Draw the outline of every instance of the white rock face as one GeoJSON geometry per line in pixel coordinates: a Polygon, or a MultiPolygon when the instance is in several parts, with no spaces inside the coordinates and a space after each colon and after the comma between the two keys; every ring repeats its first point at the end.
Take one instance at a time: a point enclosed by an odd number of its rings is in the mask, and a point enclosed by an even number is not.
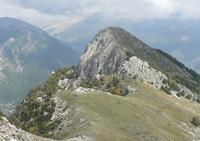
{"type": "Polygon", "coordinates": [[[95,92],[95,89],[89,88],[78,87],[78,88],[74,90],[75,95],[79,95],[86,94],[90,92],[95,92]]]}
{"type": "Polygon", "coordinates": [[[178,84],[178,85],[181,90],[182,91],[183,91],[187,94],[193,96],[195,96],[195,94],[189,89],[183,85],[178,84]]]}
{"type": "Polygon", "coordinates": [[[86,136],[80,136],[66,140],[69,141],[95,141],[93,139],[89,138],[86,136]]]}
{"type": "MultiPolygon", "coordinates": [[[[110,42],[113,40],[113,37],[109,30],[110,29],[107,29],[101,33],[97,36],[95,40],[94,40],[89,44],[87,49],[85,53],[85,55],[84,53],[81,57],[81,64],[83,64],[87,63],[88,59],[89,60],[96,54],[100,51],[102,51],[102,49],[106,49],[105,50],[104,52],[108,52],[106,50],[111,46],[113,46],[114,42],[110,42]],[[104,41],[104,44],[100,43],[104,41]]],[[[105,56],[107,55],[105,54],[101,54],[105,56]]]]}
{"type": "Polygon", "coordinates": [[[64,111],[65,108],[66,110],[67,105],[66,101],[62,101],[60,98],[56,97],[52,98],[53,101],[54,99],[55,104],[56,104],[55,108],[55,112],[53,114],[51,118],[52,121],[58,120],[62,120],[66,116],[68,115],[68,110],[64,111]]]}
{"type": "Polygon", "coordinates": [[[145,82],[150,83],[156,87],[159,88],[163,85],[163,80],[168,78],[167,77],[167,76],[161,72],[151,67],[147,62],[143,61],[140,59],[134,56],[132,57],[122,65],[121,64],[121,68],[119,74],[120,75],[124,77],[132,77],[136,76],[137,78],[138,79],[145,82]]]}
{"type": "Polygon", "coordinates": [[[110,74],[117,70],[117,64],[120,64],[120,62],[124,56],[124,55],[123,51],[117,48],[117,43],[113,34],[112,33],[111,29],[107,28],[99,33],[95,38],[88,46],[86,52],[81,56],[79,68],[80,70],[80,76],[84,79],[91,79],[95,78],[100,71],[102,70],[106,71],[103,73],[110,74]]]}
{"type": "Polygon", "coordinates": [[[68,83],[69,79],[65,78],[66,79],[60,80],[58,81],[58,85],[61,89],[65,89],[68,85],[68,83]]]}
{"type": "Polygon", "coordinates": [[[133,93],[137,91],[137,89],[133,87],[129,86],[127,86],[127,88],[129,92],[129,93],[133,93]]]}
{"type": "MultiPolygon", "coordinates": [[[[55,110],[51,119],[51,121],[60,121],[60,122],[58,126],[55,130],[51,131],[52,134],[58,136],[58,135],[60,136],[65,135],[71,132],[75,131],[80,128],[88,124],[88,122],[83,114],[81,109],[77,108],[73,108],[65,101],[64,101],[58,97],[54,97],[53,99],[56,105],[55,110]]],[[[92,141],[92,139],[88,137],[83,135],[71,139],[68,141],[92,141]]]]}
{"type": "Polygon", "coordinates": [[[194,137],[193,138],[193,140],[191,137],[190,141],[200,141],[200,128],[198,127],[194,127],[190,125],[189,125],[186,123],[183,122],[178,125],[182,131],[183,129],[184,131],[194,137]]]}
{"type": "Polygon", "coordinates": [[[79,87],[77,88],[73,91],[73,95],[78,96],[86,94],[94,93],[95,94],[103,94],[115,96],[116,95],[114,95],[109,92],[101,91],[102,90],[98,90],[91,88],[87,88],[79,87]]]}

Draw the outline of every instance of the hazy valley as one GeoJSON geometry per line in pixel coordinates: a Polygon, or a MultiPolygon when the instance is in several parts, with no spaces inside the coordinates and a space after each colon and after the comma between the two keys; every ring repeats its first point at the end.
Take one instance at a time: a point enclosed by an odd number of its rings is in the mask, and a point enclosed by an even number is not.
{"type": "Polygon", "coordinates": [[[23,100],[23,99],[32,88],[37,86],[41,83],[48,78],[49,74],[56,69],[69,65],[78,63],[78,57],[77,53],[70,48],[70,47],[48,35],[48,34],[40,29],[20,20],[11,18],[0,18],[0,72],[0,107],[7,109],[14,108],[9,104],[15,105],[23,100]]]}

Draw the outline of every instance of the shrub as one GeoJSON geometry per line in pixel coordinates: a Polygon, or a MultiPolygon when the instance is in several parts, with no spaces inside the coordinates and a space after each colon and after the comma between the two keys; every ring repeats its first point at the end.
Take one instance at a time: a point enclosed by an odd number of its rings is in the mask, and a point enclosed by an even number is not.
{"type": "Polygon", "coordinates": [[[118,86],[120,87],[112,87],[110,90],[111,93],[117,95],[123,96],[127,96],[129,94],[129,90],[126,88],[122,86],[118,86]]]}
{"type": "Polygon", "coordinates": [[[75,78],[75,74],[73,70],[69,70],[66,74],[66,76],[68,79],[72,79],[75,78]]]}
{"type": "Polygon", "coordinates": [[[100,79],[100,81],[104,82],[106,80],[104,76],[101,76],[100,79]]]}
{"type": "Polygon", "coordinates": [[[100,88],[103,86],[104,86],[105,82],[105,78],[104,77],[100,77],[99,81],[98,79],[94,79],[92,82],[92,86],[100,88]]]}
{"type": "Polygon", "coordinates": [[[129,90],[128,89],[124,89],[124,91],[122,95],[123,96],[127,96],[129,94],[129,90]]]}
{"type": "Polygon", "coordinates": [[[112,82],[113,86],[117,87],[120,83],[120,79],[114,76],[112,80],[112,82]]]}
{"type": "Polygon", "coordinates": [[[115,87],[111,89],[111,92],[112,94],[121,95],[121,89],[117,87],[115,87]]]}
{"type": "Polygon", "coordinates": [[[163,84],[167,84],[168,82],[168,80],[167,79],[163,79],[162,83],[163,81],[163,84]]]}
{"type": "Polygon", "coordinates": [[[6,116],[4,114],[0,112],[0,120],[2,120],[2,117],[6,116]]]}
{"type": "Polygon", "coordinates": [[[81,87],[88,88],[92,88],[93,84],[87,81],[82,81],[80,85],[81,87]]]}
{"type": "Polygon", "coordinates": [[[127,60],[129,60],[133,55],[134,54],[130,51],[126,51],[127,60]]]}
{"type": "Polygon", "coordinates": [[[193,118],[191,122],[193,125],[198,126],[200,125],[200,118],[196,116],[194,117],[193,118]]]}
{"type": "Polygon", "coordinates": [[[171,91],[170,88],[169,88],[166,86],[161,86],[161,90],[170,95],[171,95],[171,91]]]}
{"type": "Polygon", "coordinates": [[[163,84],[166,83],[168,84],[170,89],[176,91],[180,91],[180,89],[177,84],[176,81],[170,78],[169,80],[163,80],[163,84]]]}
{"type": "Polygon", "coordinates": [[[199,97],[195,100],[199,103],[200,103],[200,96],[198,96],[199,97]]]}
{"type": "Polygon", "coordinates": [[[190,100],[192,99],[192,95],[189,94],[185,97],[190,100]]]}
{"type": "Polygon", "coordinates": [[[33,126],[29,128],[29,132],[31,133],[38,134],[38,128],[37,127],[33,127],[33,126]]]}
{"type": "Polygon", "coordinates": [[[176,83],[176,82],[173,81],[170,85],[170,87],[171,89],[176,91],[180,91],[180,89],[176,83]]]}
{"type": "Polygon", "coordinates": [[[133,78],[135,80],[137,80],[138,76],[136,75],[134,75],[133,78]]]}
{"type": "Polygon", "coordinates": [[[177,93],[176,95],[179,97],[183,96],[184,98],[185,94],[185,93],[182,89],[182,91],[177,93]]]}
{"type": "Polygon", "coordinates": [[[180,97],[183,96],[179,93],[175,94],[178,96],[176,97],[180,97]]]}
{"type": "Polygon", "coordinates": [[[181,96],[185,96],[186,95],[185,91],[181,90],[183,91],[179,92],[181,95],[181,96]]]}

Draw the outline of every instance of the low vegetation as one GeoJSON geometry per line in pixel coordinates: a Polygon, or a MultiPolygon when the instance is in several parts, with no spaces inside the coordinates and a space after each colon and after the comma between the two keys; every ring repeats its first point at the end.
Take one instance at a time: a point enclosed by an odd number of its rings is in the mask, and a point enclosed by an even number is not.
{"type": "MultiPolygon", "coordinates": [[[[170,95],[171,95],[173,90],[174,91],[176,92],[176,96],[179,97],[185,97],[187,99],[195,101],[199,103],[200,103],[200,99],[199,98],[195,99],[191,94],[187,94],[185,91],[180,89],[178,85],[179,84],[185,85],[182,83],[189,82],[187,81],[181,81],[183,82],[179,81],[183,79],[178,80],[180,79],[174,79],[168,75],[169,80],[168,78],[168,80],[164,79],[163,82],[163,84],[166,86],[161,86],[161,88],[160,89],[166,93],[170,95]]],[[[191,85],[189,86],[192,86],[187,88],[195,88],[194,89],[190,89],[191,91],[195,89],[196,88],[191,85]]],[[[195,91],[192,92],[196,93],[195,91]]]]}
{"type": "Polygon", "coordinates": [[[38,87],[30,91],[27,97],[22,103],[22,105],[18,107],[17,112],[12,116],[10,120],[15,122],[15,124],[25,130],[37,135],[40,135],[46,137],[50,137],[51,135],[50,131],[54,130],[60,122],[59,120],[55,121],[51,121],[52,114],[54,113],[56,104],[53,99],[52,100],[54,94],[58,91],[59,87],[58,86],[58,81],[65,78],[72,79],[76,77],[74,72],[73,69],[63,68],[65,69],[60,69],[50,76],[48,80],[38,87]]]}
{"type": "Polygon", "coordinates": [[[186,98],[190,100],[192,99],[192,95],[188,95],[190,94],[186,95],[186,98]]]}
{"type": "Polygon", "coordinates": [[[181,96],[185,97],[185,95],[186,95],[184,91],[182,90],[183,91],[179,91],[177,94],[178,97],[182,97],[181,96]]]}
{"type": "Polygon", "coordinates": [[[97,80],[97,78],[89,82],[88,81],[84,81],[81,83],[81,87],[90,88],[100,89],[100,90],[109,92],[113,94],[121,96],[125,96],[129,94],[129,90],[126,87],[126,85],[123,85],[122,80],[122,79],[116,76],[107,76],[101,75],[97,80]]]}
{"type": "Polygon", "coordinates": [[[195,93],[200,94],[200,88],[199,83],[192,81],[189,80],[185,78],[183,78],[179,76],[175,76],[174,79],[176,82],[185,86],[191,90],[191,91],[195,93]]]}
{"type": "Polygon", "coordinates": [[[195,116],[195,118],[194,116],[191,122],[194,126],[200,126],[200,117],[195,116]]]}
{"type": "MultiPolygon", "coordinates": [[[[167,140],[179,141],[190,140],[194,138],[189,131],[180,125],[180,122],[190,125],[190,121],[195,115],[193,111],[198,115],[199,109],[196,103],[192,103],[186,100],[179,100],[165,95],[161,92],[155,88],[143,83],[139,81],[125,80],[120,80],[120,83],[126,83],[131,86],[139,90],[135,94],[125,97],[117,96],[119,97],[114,97],[110,95],[103,94],[95,94],[96,92],[90,93],[76,97],[68,91],[61,95],[60,94],[61,98],[69,102],[71,106],[77,107],[81,107],[86,115],[87,119],[90,124],[79,129],[66,135],[65,137],[74,136],[82,134],[88,134],[95,137],[95,139],[99,140],[120,141],[150,141],[148,140],[157,141],[169,141],[167,140]]],[[[113,78],[109,78],[111,82],[113,78]]]]}
{"type": "Polygon", "coordinates": [[[4,114],[0,112],[0,120],[2,120],[2,117],[5,116],[4,114]]]}
{"type": "Polygon", "coordinates": [[[126,52],[126,56],[127,56],[126,60],[128,60],[133,56],[135,55],[129,50],[127,51],[126,52]]]}
{"type": "Polygon", "coordinates": [[[169,87],[165,86],[161,86],[161,90],[170,95],[171,95],[171,89],[169,87]]]}

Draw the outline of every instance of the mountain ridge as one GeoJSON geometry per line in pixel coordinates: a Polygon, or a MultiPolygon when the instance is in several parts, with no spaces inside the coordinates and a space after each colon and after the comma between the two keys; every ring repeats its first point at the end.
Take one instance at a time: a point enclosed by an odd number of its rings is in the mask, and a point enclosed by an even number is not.
{"type": "Polygon", "coordinates": [[[37,88],[32,90],[10,118],[17,126],[27,131],[40,136],[56,139],[63,139],[81,135],[91,138],[98,141],[107,140],[131,140],[144,141],[149,139],[157,141],[167,141],[172,140],[183,141],[192,140],[197,141],[199,130],[191,122],[193,117],[199,116],[198,94],[195,86],[191,84],[195,88],[186,85],[192,82],[198,86],[198,80],[195,80],[190,76],[198,74],[190,70],[170,56],[158,50],[151,48],[141,41],[123,29],[116,27],[109,27],[99,32],[88,46],[85,52],[80,59],[80,64],[76,67],[60,69],[54,72],[49,79],[37,88]],[[181,79],[174,79],[179,76],[181,79]],[[181,75],[176,73],[181,71],[181,75]]]}

